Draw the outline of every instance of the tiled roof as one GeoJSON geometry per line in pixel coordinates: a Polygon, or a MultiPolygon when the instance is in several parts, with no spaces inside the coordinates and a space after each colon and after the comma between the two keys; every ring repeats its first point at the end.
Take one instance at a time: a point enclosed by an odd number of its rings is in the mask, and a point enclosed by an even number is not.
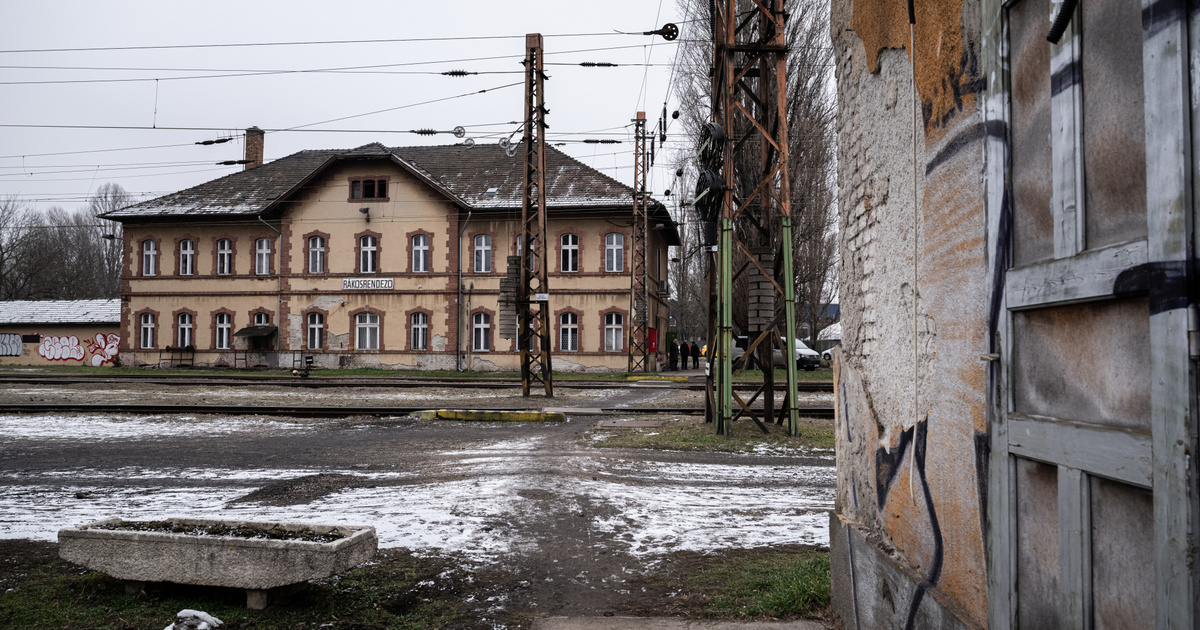
{"type": "MultiPolygon", "coordinates": [[[[520,209],[523,201],[524,163],[521,150],[510,158],[497,143],[467,147],[463,145],[438,146],[396,147],[390,150],[426,177],[436,182],[472,207],[478,209],[520,209]],[[492,187],[499,189],[493,194],[487,194],[492,187]]],[[[594,208],[633,205],[631,188],[551,147],[546,147],[547,204],[549,208],[594,208]]]]}
{"type": "Polygon", "coordinates": [[[194,187],[107,213],[103,216],[111,219],[144,218],[170,216],[254,215],[260,213],[314,173],[339,152],[334,150],[305,150],[254,168],[228,175],[194,187]]]}
{"type": "Polygon", "coordinates": [[[92,300],[0,301],[0,325],[24,324],[118,324],[120,320],[120,299],[96,299],[92,300]]]}
{"type": "MultiPolygon", "coordinates": [[[[385,147],[377,142],[348,150],[307,150],[178,192],[107,213],[103,217],[120,221],[125,220],[225,216],[252,216],[262,215],[334,161],[378,158],[393,160],[422,180],[465,207],[476,210],[513,210],[521,208],[524,167],[521,152],[509,157],[500,145],[385,147]]],[[[633,189],[551,147],[546,147],[548,210],[575,209],[631,208],[633,189]]],[[[678,245],[678,238],[669,215],[661,204],[654,203],[651,212],[654,222],[671,226],[664,234],[669,244],[678,245]]]]}
{"type": "MultiPolygon", "coordinates": [[[[259,215],[334,159],[393,158],[422,178],[472,208],[520,208],[522,203],[523,163],[520,153],[510,158],[499,145],[394,147],[387,148],[377,142],[349,150],[305,150],[251,169],[231,174],[194,187],[107,213],[105,217],[113,219],[223,215],[259,215]],[[494,195],[487,194],[490,188],[499,188],[494,195]]],[[[548,207],[607,207],[631,204],[632,192],[630,188],[551,147],[547,147],[548,207]]]]}

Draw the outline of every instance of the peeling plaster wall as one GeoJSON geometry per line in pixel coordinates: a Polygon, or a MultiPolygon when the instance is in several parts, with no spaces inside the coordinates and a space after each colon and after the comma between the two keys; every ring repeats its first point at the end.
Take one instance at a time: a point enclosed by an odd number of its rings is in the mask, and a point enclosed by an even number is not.
{"type": "Polygon", "coordinates": [[[831,30],[837,57],[841,271],[842,343],[835,371],[837,406],[838,520],[855,533],[834,549],[835,607],[847,628],[856,627],[854,612],[872,611],[869,627],[921,627],[920,620],[936,615],[939,627],[983,627],[987,619],[985,554],[984,550],[987,430],[984,367],[986,324],[986,233],[982,119],[977,59],[980,48],[979,0],[917,0],[915,99],[905,2],[832,0],[831,30]],[[894,583],[891,589],[855,588],[854,583],[894,583]],[[918,387],[914,387],[914,328],[916,333],[918,387]],[[914,218],[914,185],[920,212],[914,218]],[[914,292],[914,264],[919,280],[914,292]]]}

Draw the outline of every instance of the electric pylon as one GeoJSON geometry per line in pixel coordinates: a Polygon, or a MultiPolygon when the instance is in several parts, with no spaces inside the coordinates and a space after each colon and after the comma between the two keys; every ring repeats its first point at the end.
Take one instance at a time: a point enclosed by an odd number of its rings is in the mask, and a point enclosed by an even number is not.
{"type": "Polygon", "coordinates": [[[649,301],[646,262],[648,227],[648,216],[646,186],[647,160],[646,145],[645,112],[637,112],[637,116],[633,121],[635,126],[633,216],[631,247],[631,280],[628,372],[650,371],[649,350],[647,331],[649,324],[649,301]]]}
{"type": "Polygon", "coordinates": [[[547,211],[546,202],[544,134],[547,127],[544,119],[548,111],[544,105],[544,82],[547,78],[543,70],[542,35],[528,34],[526,40],[525,70],[526,80],[523,149],[525,158],[522,215],[522,234],[519,246],[521,277],[517,299],[519,311],[518,330],[518,344],[520,351],[523,396],[529,397],[533,382],[542,382],[547,397],[553,397],[549,311],[549,292],[547,278],[546,237],[547,211]]]}
{"type": "Polygon", "coordinates": [[[710,279],[710,300],[715,298],[715,307],[710,307],[715,354],[709,374],[709,408],[719,434],[729,435],[732,421],[746,414],[764,431],[768,430],[750,406],[760,395],[764,401],[764,419],[771,423],[786,420],[790,435],[798,435],[797,378],[787,116],[786,31],[784,0],[760,0],[746,6],[750,9],[739,15],[737,0],[714,0],[713,5],[714,68],[712,89],[713,123],[705,130],[700,149],[701,175],[697,193],[697,208],[702,220],[717,224],[715,277],[710,279]],[[745,273],[748,280],[748,342],[743,367],[756,355],[764,375],[763,384],[747,401],[732,391],[733,280],[745,273]],[[781,338],[787,373],[786,399],[777,419],[773,411],[774,388],[772,350],[781,338]],[[739,252],[744,263],[734,273],[733,260],[739,252]],[[747,156],[750,150],[758,153],[757,160],[747,156]]]}

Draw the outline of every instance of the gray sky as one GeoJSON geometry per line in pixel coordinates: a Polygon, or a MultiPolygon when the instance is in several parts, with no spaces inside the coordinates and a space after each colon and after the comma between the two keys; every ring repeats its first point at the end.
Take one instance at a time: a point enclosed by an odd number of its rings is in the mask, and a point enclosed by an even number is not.
{"type": "MultiPolygon", "coordinates": [[[[406,131],[427,128],[447,131],[461,124],[478,143],[492,143],[516,130],[523,102],[522,56],[526,32],[544,33],[546,62],[572,64],[547,67],[548,142],[569,142],[559,148],[628,184],[632,183],[631,117],[642,108],[653,126],[661,115],[677,44],[639,34],[682,19],[673,0],[550,1],[465,0],[461,2],[364,1],[314,2],[308,0],[171,2],[31,2],[0,0],[0,125],[72,125],[133,127],[129,129],[71,129],[0,126],[0,196],[17,196],[35,208],[78,207],[101,184],[114,181],[142,199],[172,192],[242,169],[213,163],[243,158],[241,139],[207,147],[194,142],[241,134],[244,128],[284,129],[391,108],[409,107],[305,128],[364,132],[279,131],[266,134],[265,151],[268,161],[308,148],[349,148],[377,141],[389,146],[455,143],[453,135],[417,136],[406,131]],[[60,49],[428,38],[490,38],[486,39],[236,47],[45,51],[60,49]],[[188,77],[299,70],[308,72],[182,79],[188,77]],[[455,70],[496,73],[455,78],[437,74],[455,70]],[[614,138],[622,144],[582,144],[584,138],[614,138]],[[583,68],[579,62],[612,62],[618,68],[583,68]],[[423,105],[417,103],[485,90],[489,92],[423,105]],[[100,79],[151,79],[138,81],[94,82],[100,79]],[[172,131],[161,127],[205,128],[172,131]],[[310,72],[333,68],[353,71],[310,72]]],[[[650,189],[657,194],[670,187],[671,169],[660,159],[650,189]]]]}

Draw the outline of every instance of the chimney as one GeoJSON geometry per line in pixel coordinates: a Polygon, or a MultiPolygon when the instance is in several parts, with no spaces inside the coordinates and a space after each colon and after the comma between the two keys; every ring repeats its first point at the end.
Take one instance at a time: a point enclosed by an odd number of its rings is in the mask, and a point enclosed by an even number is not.
{"type": "Polygon", "coordinates": [[[244,170],[263,165],[264,147],[264,131],[255,126],[245,130],[246,135],[245,140],[245,152],[244,157],[245,161],[244,170]]]}

